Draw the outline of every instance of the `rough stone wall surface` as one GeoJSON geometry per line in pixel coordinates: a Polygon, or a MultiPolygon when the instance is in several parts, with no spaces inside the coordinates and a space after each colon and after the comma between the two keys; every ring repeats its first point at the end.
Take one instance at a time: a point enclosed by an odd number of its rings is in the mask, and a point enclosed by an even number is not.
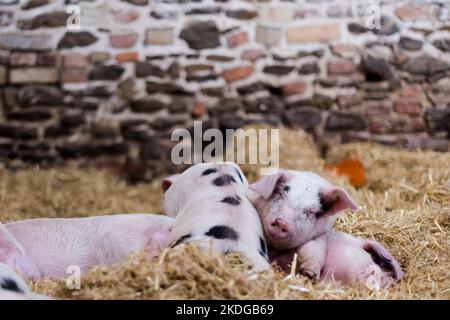
{"type": "Polygon", "coordinates": [[[174,170],[168,160],[170,132],[177,127],[191,128],[195,119],[203,121],[203,127],[237,128],[249,123],[260,122],[309,130],[325,145],[336,142],[373,141],[389,145],[448,151],[450,122],[450,2],[445,1],[225,0],[0,0],[0,161],[13,168],[26,164],[57,165],[73,159],[82,163],[94,162],[99,166],[138,177],[174,170]]]}

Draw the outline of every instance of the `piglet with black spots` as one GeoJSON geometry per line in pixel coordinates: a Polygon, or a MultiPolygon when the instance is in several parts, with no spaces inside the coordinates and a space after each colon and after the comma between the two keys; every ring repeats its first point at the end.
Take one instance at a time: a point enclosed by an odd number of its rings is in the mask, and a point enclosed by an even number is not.
{"type": "Polygon", "coordinates": [[[348,234],[331,230],[338,213],[346,209],[357,209],[357,205],[345,190],[333,186],[320,176],[311,172],[305,172],[286,170],[279,170],[276,174],[263,177],[249,187],[258,194],[252,197],[255,206],[261,218],[269,246],[275,250],[271,251],[271,260],[276,262],[286,271],[290,270],[294,255],[297,252],[299,272],[311,278],[317,279],[334,280],[344,283],[359,281],[374,287],[388,287],[403,277],[403,273],[397,260],[378,242],[354,237],[348,234]]]}
{"type": "Polygon", "coordinates": [[[184,243],[193,242],[202,247],[225,253],[241,252],[253,263],[256,271],[260,271],[269,268],[267,249],[263,235],[263,231],[258,214],[246,196],[248,189],[248,183],[239,167],[233,163],[210,164],[202,163],[191,167],[181,174],[167,178],[163,181],[164,199],[164,206],[166,214],[176,219],[170,238],[171,247],[184,243]]]}

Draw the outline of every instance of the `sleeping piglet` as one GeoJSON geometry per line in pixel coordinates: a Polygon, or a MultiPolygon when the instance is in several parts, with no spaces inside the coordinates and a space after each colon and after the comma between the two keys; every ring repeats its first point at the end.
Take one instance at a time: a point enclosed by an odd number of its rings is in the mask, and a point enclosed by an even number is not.
{"type": "Polygon", "coordinates": [[[78,266],[81,272],[91,267],[99,265],[107,266],[117,262],[136,251],[145,250],[152,256],[156,255],[161,249],[167,246],[169,236],[174,220],[166,216],[150,214],[123,214],[80,218],[59,218],[24,220],[0,225],[0,261],[8,265],[23,276],[36,280],[42,277],[68,277],[67,268],[71,266],[78,266]]]}
{"type": "Polygon", "coordinates": [[[276,261],[284,271],[289,270],[292,263],[294,254],[297,253],[299,270],[302,274],[315,279],[335,280],[344,283],[355,281],[360,281],[369,285],[379,287],[388,287],[404,275],[399,264],[395,259],[382,245],[375,241],[360,239],[344,233],[331,230],[338,213],[345,209],[357,209],[357,206],[345,190],[333,186],[316,173],[286,170],[279,170],[276,174],[263,177],[250,187],[257,194],[252,199],[262,221],[268,243],[275,251],[271,251],[272,261],[276,261]]]}
{"type": "Polygon", "coordinates": [[[241,252],[253,263],[256,271],[262,270],[270,267],[268,261],[266,244],[263,237],[263,231],[258,214],[246,196],[248,189],[248,183],[239,167],[233,163],[210,164],[206,163],[199,163],[185,170],[182,174],[170,177],[163,181],[164,199],[164,206],[166,214],[176,219],[170,238],[170,244],[174,246],[184,243],[193,242],[206,249],[212,249],[224,253],[241,252]]]}

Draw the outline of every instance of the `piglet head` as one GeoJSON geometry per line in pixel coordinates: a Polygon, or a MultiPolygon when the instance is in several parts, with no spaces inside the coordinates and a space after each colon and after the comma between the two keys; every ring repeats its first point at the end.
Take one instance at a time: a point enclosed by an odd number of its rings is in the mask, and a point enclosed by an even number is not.
{"type": "Polygon", "coordinates": [[[329,230],[334,222],[338,213],[346,209],[354,209],[358,207],[345,190],[333,186],[316,174],[309,172],[279,170],[277,173],[263,177],[249,187],[260,196],[254,199],[253,203],[260,215],[269,244],[275,249],[291,249],[299,246],[329,230]]]}
{"type": "Polygon", "coordinates": [[[234,163],[227,162],[223,163],[199,163],[192,166],[187,169],[180,174],[167,177],[162,182],[162,188],[164,192],[164,196],[163,205],[167,216],[174,217],[178,216],[187,203],[196,203],[201,206],[206,200],[212,197],[223,196],[224,188],[232,186],[234,191],[244,193],[248,188],[248,183],[241,169],[234,163]]]}

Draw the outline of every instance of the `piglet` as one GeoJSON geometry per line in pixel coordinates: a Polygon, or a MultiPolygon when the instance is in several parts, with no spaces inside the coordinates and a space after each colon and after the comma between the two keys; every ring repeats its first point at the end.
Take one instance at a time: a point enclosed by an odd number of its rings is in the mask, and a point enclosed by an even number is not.
{"type": "Polygon", "coordinates": [[[46,300],[50,298],[32,293],[23,279],[7,265],[3,263],[0,263],[0,300],[46,300]]]}
{"type": "Polygon", "coordinates": [[[310,172],[279,170],[276,174],[263,177],[249,187],[257,194],[251,198],[261,218],[269,246],[274,249],[271,253],[271,260],[277,262],[285,271],[289,271],[295,252],[298,256],[298,266],[301,273],[315,279],[335,280],[344,283],[355,281],[360,281],[375,287],[388,287],[401,278],[403,273],[399,264],[393,256],[378,242],[357,238],[348,234],[331,230],[338,213],[346,209],[357,209],[357,206],[345,190],[333,186],[317,174],[310,172]]]}
{"type": "Polygon", "coordinates": [[[256,271],[263,270],[270,267],[268,261],[266,244],[263,235],[263,231],[258,214],[246,196],[248,189],[248,183],[240,168],[235,163],[224,163],[220,164],[200,163],[191,167],[179,175],[170,177],[163,181],[164,199],[164,206],[166,214],[176,219],[170,238],[171,247],[184,243],[193,242],[206,249],[211,248],[222,253],[241,252],[253,263],[256,271]]]}
{"type": "Polygon", "coordinates": [[[82,273],[91,267],[99,265],[109,266],[117,262],[134,252],[146,249],[150,256],[155,256],[160,250],[168,245],[168,240],[174,219],[166,216],[149,214],[123,214],[121,215],[100,216],[81,218],[61,218],[25,220],[0,225],[0,261],[5,263],[25,277],[36,280],[45,277],[53,278],[67,276],[67,269],[71,266],[78,266],[82,273]]]}

